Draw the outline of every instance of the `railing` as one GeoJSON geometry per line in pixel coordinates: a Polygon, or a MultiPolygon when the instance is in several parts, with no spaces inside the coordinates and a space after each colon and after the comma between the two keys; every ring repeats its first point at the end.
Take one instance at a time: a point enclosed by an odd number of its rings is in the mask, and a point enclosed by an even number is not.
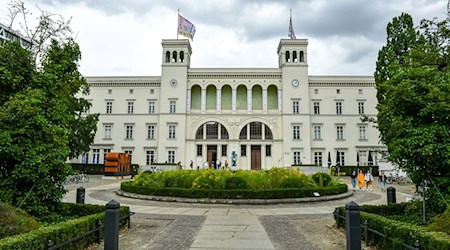
{"type": "MultiPolygon", "coordinates": [[[[57,245],[53,245],[54,243],[50,240],[48,240],[46,250],[50,250],[65,249],[65,247],[86,237],[90,235],[95,234],[96,236],[96,243],[101,243],[102,237],[101,238],[101,233],[105,226],[104,226],[100,220],[99,219],[96,223],[96,227],[93,229],[81,235],[64,242],[61,243],[57,245]]],[[[120,216],[120,221],[127,220],[127,227],[131,229],[131,216],[135,214],[134,212],[131,212],[126,215],[121,217],[120,216]]]]}
{"type": "MultiPolygon", "coordinates": [[[[368,222],[366,219],[363,224],[359,226],[364,230],[364,234],[363,234],[365,242],[365,246],[367,247],[369,243],[369,232],[376,235],[381,237],[392,241],[397,240],[382,233],[368,226],[368,222]]],[[[344,224],[346,220],[346,216],[340,214],[340,211],[337,207],[333,213],[336,224],[338,229],[340,226],[340,221],[344,222],[344,224]]],[[[420,243],[417,239],[414,245],[414,246],[409,245],[403,242],[401,242],[402,246],[410,250],[420,250],[420,243]]]]}

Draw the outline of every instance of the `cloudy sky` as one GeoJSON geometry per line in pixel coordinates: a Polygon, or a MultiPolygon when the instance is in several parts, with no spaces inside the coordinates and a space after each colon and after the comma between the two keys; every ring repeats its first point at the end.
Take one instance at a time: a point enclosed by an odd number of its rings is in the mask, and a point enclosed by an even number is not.
{"type": "MultiPolygon", "coordinates": [[[[60,14],[67,18],[72,17],[71,25],[82,51],[80,70],[86,76],[104,76],[161,75],[161,39],[175,39],[177,32],[177,10],[194,24],[197,30],[192,45],[193,51],[191,67],[195,68],[210,67],[227,67],[240,68],[244,67],[271,68],[278,67],[276,49],[281,38],[288,38],[289,9],[292,9],[294,28],[297,38],[309,38],[308,60],[310,75],[373,75],[378,51],[385,42],[387,23],[394,17],[406,12],[412,15],[416,24],[423,18],[430,19],[434,17],[445,18],[447,0],[288,0],[284,1],[266,0],[136,0],[23,0],[30,11],[37,15],[39,12],[37,8],[60,14]]],[[[11,0],[0,0],[0,22],[7,23],[7,5],[11,0]]]]}

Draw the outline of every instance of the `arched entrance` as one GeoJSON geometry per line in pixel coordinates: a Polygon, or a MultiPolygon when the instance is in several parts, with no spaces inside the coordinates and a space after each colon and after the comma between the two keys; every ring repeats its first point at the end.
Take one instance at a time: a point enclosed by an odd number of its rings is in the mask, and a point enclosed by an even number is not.
{"type": "Polygon", "coordinates": [[[224,166],[223,162],[229,154],[228,144],[229,136],[227,129],[223,125],[219,123],[214,121],[210,121],[203,124],[197,129],[195,138],[196,142],[197,152],[197,157],[201,157],[202,159],[207,161],[209,166],[217,169],[224,166]]]}
{"type": "Polygon", "coordinates": [[[260,170],[263,164],[266,157],[271,157],[272,153],[273,136],[271,131],[268,126],[261,122],[251,122],[242,128],[239,135],[241,151],[241,156],[249,158],[250,169],[255,170],[260,170]]]}

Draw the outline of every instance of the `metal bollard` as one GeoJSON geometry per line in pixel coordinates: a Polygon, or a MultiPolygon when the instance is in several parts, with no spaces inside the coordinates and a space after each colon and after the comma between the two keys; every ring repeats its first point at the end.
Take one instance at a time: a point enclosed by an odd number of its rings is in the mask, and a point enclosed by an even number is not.
{"type": "Polygon", "coordinates": [[[361,237],[360,214],[360,209],[358,205],[354,202],[352,201],[346,204],[346,238],[347,250],[361,250],[361,237]]]}
{"type": "Polygon", "coordinates": [[[85,202],[85,188],[81,187],[79,187],[78,189],[77,187],[76,203],[80,203],[84,204],[85,202]]]}
{"type": "Polygon", "coordinates": [[[120,203],[114,200],[112,200],[106,204],[105,221],[104,246],[104,250],[118,250],[119,248],[119,231],[120,209],[120,203]]]}
{"type": "Polygon", "coordinates": [[[387,202],[388,206],[390,204],[396,203],[396,192],[395,188],[391,186],[387,188],[387,202]]]}

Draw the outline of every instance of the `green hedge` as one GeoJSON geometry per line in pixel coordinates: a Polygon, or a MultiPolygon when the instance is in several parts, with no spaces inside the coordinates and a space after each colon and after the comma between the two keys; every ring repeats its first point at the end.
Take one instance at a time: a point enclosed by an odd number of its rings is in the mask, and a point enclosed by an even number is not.
{"type": "MultiPolygon", "coordinates": [[[[414,245],[417,239],[420,244],[420,249],[441,250],[445,250],[450,249],[450,237],[448,234],[441,232],[436,232],[430,231],[430,229],[424,226],[419,226],[404,222],[397,221],[392,219],[386,218],[382,215],[375,214],[361,211],[360,218],[362,224],[366,219],[369,227],[383,233],[384,234],[393,239],[392,240],[380,237],[369,233],[369,241],[376,245],[378,245],[384,249],[393,249],[391,250],[404,249],[402,242],[414,247],[414,245]]],[[[385,210],[383,212],[394,213],[401,209],[405,205],[395,206],[386,206],[377,211],[385,210]]],[[[373,206],[361,206],[361,209],[366,209],[376,211],[377,209],[368,207],[375,207],[373,206]]],[[[340,214],[345,216],[345,207],[339,207],[340,214]]],[[[345,228],[345,224],[341,219],[339,224],[345,228]]],[[[364,232],[362,228],[361,234],[362,240],[364,237],[364,232]]]]}
{"type": "MultiPolygon", "coordinates": [[[[0,249],[16,250],[25,249],[46,249],[47,241],[50,240],[56,245],[62,243],[85,233],[95,228],[97,220],[101,220],[104,224],[105,214],[105,206],[90,205],[84,204],[64,204],[65,212],[72,212],[80,215],[87,212],[98,211],[97,213],[71,220],[36,229],[27,233],[8,237],[0,240],[0,249]]],[[[77,242],[73,243],[70,248],[64,246],[64,249],[84,249],[89,245],[95,242],[96,238],[95,233],[77,242]]],[[[120,216],[123,216],[129,213],[129,208],[124,206],[120,208],[120,216]]],[[[101,238],[103,238],[103,230],[101,230],[101,238]]],[[[122,227],[126,222],[121,222],[122,227]]]]}
{"type": "Polygon", "coordinates": [[[314,197],[314,192],[318,192],[321,196],[341,194],[347,191],[348,186],[345,184],[338,184],[334,186],[330,186],[318,188],[294,188],[258,190],[238,189],[230,190],[232,189],[224,189],[220,190],[208,189],[180,188],[154,188],[138,186],[133,185],[132,182],[121,182],[121,188],[123,191],[145,195],[166,196],[172,197],[193,198],[227,199],[272,199],[291,198],[314,197]]]}
{"type": "MultiPolygon", "coordinates": [[[[358,172],[358,170],[362,169],[365,174],[370,167],[372,170],[372,175],[375,176],[379,176],[379,166],[370,166],[372,167],[366,166],[358,166],[346,165],[344,166],[340,166],[340,175],[342,175],[342,173],[345,173],[344,176],[350,176],[353,170],[355,170],[357,174],[358,172]]],[[[336,170],[336,167],[334,166],[331,167],[335,170],[336,170]]]]}

